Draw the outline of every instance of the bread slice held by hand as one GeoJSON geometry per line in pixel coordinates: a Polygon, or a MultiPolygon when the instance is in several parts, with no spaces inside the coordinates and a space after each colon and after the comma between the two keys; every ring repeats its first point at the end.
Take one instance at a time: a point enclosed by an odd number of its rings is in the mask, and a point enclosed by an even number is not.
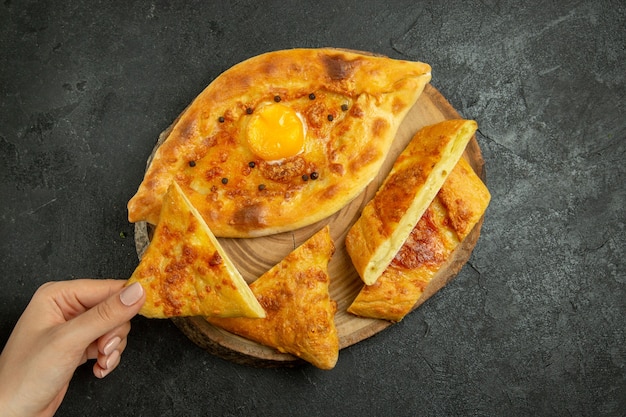
{"type": "Polygon", "coordinates": [[[467,144],[477,129],[476,121],[459,119],[445,121],[420,129],[396,160],[390,172],[372,200],[365,206],[360,217],[346,235],[346,248],[355,268],[365,284],[371,285],[381,276],[430,204],[463,153],[467,144]]]}
{"type": "Polygon", "coordinates": [[[139,313],[150,318],[161,318],[191,316],[212,316],[225,317],[242,316],[256,318],[265,317],[265,313],[247,284],[228,257],[198,212],[190,203],[176,182],[170,185],[164,198],[159,220],[152,239],[136,269],[127,283],[140,282],[147,295],[146,301],[139,313]]]}
{"type": "Polygon", "coordinates": [[[348,309],[350,313],[364,317],[381,319],[398,322],[413,309],[418,301],[422,302],[445,284],[445,277],[440,277],[436,274],[453,258],[453,253],[481,219],[490,201],[490,192],[463,157],[456,165],[439,192],[419,221],[388,267],[374,284],[364,286],[348,309]]]}
{"type": "Polygon", "coordinates": [[[329,229],[327,225],[306,241],[249,286],[267,313],[266,318],[262,319],[206,317],[208,322],[225,330],[261,344],[277,349],[279,352],[291,354],[307,361],[320,369],[332,369],[338,360],[339,344],[338,333],[334,321],[337,305],[330,297],[329,290],[330,279],[328,275],[327,267],[335,248],[329,233],[329,229]]]}

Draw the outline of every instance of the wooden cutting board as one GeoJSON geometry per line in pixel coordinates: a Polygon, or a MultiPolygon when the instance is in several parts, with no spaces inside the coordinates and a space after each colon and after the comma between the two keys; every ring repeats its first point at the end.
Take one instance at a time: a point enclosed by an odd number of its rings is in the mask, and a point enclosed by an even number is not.
{"type": "MultiPolygon", "coordinates": [[[[365,190],[343,209],[330,217],[313,225],[298,230],[260,238],[242,239],[219,238],[219,241],[247,282],[251,283],[277,263],[321,228],[328,224],[336,249],[329,265],[330,295],[337,302],[338,310],[335,319],[340,341],[340,348],[345,348],[376,334],[393,324],[383,320],[360,318],[350,314],[346,310],[360,290],[363,284],[353,267],[344,245],[344,240],[348,230],[357,219],[366,203],[371,199],[390,170],[395,160],[421,127],[449,119],[460,118],[459,114],[433,86],[428,85],[401,125],[387,158],[379,174],[365,190]]],[[[240,337],[213,326],[201,317],[173,318],[175,324],[190,340],[214,355],[239,363],[257,366],[293,366],[303,362],[299,359],[240,337]]],[[[480,234],[482,219],[456,250],[446,265],[438,272],[414,307],[419,306],[454,277],[468,260],[480,234]]],[[[464,156],[470,163],[479,176],[484,179],[484,163],[478,143],[474,136],[467,147],[464,156]]],[[[148,245],[151,233],[150,227],[144,222],[135,224],[135,242],[139,258],[148,245]]],[[[169,129],[162,133],[156,145],[155,151],[169,133],[169,129]]]]}

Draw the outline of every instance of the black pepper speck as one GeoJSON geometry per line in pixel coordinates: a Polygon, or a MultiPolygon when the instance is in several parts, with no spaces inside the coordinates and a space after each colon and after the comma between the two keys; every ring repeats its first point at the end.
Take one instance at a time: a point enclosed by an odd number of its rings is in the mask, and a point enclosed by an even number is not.
{"type": "Polygon", "coordinates": [[[310,100],[314,100],[316,97],[314,93],[310,93],[312,94],[309,94],[309,98],[310,100]]]}
{"type": "Polygon", "coordinates": [[[313,180],[315,180],[319,178],[319,174],[317,172],[313,172],[310,174],[310,178],[313,180]]]}

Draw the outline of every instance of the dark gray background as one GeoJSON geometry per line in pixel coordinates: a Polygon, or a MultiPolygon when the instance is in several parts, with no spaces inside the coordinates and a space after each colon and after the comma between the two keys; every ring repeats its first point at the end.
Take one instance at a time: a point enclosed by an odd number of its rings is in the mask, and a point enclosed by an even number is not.
{"type": "Polygon", "coordinates": [[[144,165],[158,135],[211,80],[234,63],[266,51],[294,47],[336,46],[371,51],[397,58],[426,61],[433,66],[433,83],[464,117],[477,120],[492,198],[480,241],[469,262],[454,281],[400,323],[370,339],[342,351],[335,370],[323,371],[307,366],[294,369],[259,369],[233,364],[203,352],[167,321],[136,318],[120,367],[103,381],[92,377],[90,366],[79,368],[58,414],[62,416],[302,415],[429,416],[625,415],[626,411],[626,270],[624,263],[626,205],[626,114],[625,110],[626,8],[624,1],[392,1],[307,2],[263,1],[184,2],[144,1],[3,1],[0,5],[0,339],[2,345],[35,289],[45,281],[81,277],[128,278],[137,264],[132,227],[126,220],[126,204],[141,180],[144,165]]]}

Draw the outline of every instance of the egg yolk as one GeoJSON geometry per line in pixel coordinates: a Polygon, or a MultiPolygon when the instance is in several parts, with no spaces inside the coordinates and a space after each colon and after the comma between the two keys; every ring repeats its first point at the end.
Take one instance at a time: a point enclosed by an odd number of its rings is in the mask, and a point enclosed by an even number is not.
{"type": "Polygon", "coordinates": [[[305,131],[303,122],[295,111],[290,107],[283,104],[276,103],[263,106],[257,109],[250,117],[247,127],[247,138],[248,144],[253,153],[264,160],[272,161],[287,158],[295,155],[302,151],[304,145],[305,131]]]}

